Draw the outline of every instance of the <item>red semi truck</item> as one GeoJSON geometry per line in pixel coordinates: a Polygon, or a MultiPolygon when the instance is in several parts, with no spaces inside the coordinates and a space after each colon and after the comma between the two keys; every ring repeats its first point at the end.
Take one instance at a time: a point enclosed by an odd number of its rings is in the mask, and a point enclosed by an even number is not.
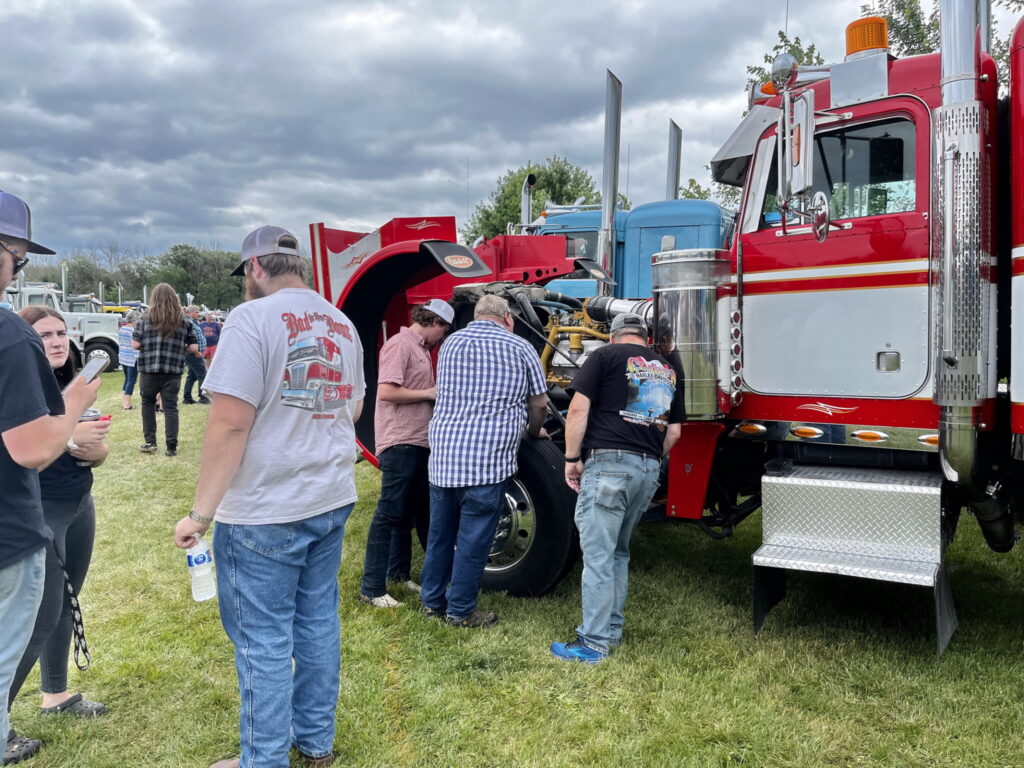
{"type": "MultiPolygon", "coordinates": [[[[1024,494],[1024,192],[1024,23],[1011,38],[1008,96],[1000,99],[995,62],[988,52],[987,3],[941,0],[941,53],[897,59],[889,53],[884,19],[860,19],[847,29],[847,57],[828,67],[801,68],[790,56],[775,60],[771,83],[750,98],[752,107],[711,163],[714,179],[743,189],[733,226],[718,247],[682,249],[668,236],[651,260],[653,296],[612,297],[601,278],[615,274],[614,187],[606,182],[598,265],[578,257],[572,236],[525,234],[501,236],[470,249],[457,245],[454,218],[395,219],[369,236],[311,224],[316,288],[354,320],[364,345],[368,379],[374,381],[377,348],[407,320],[409,307],[434,295],[452,298],[458,326],[470,318],[474,301],[489,292],[506,296],[517,312],[517,331],[536,345],[550,383],[552,441],[526,441],[484,579],[487,587],[534,595],[552,588],[575,561],[574,496],[564,487],[559,429],[575,369],[605,340],[609,322],[618,312],[640,311],[649,319],[653,343],[685,369],[688,424],[665,466],[664,481],[648,516],[689,521],[718,537],[760,508],[764,542],[753,558],[755,629],[784,594],[787,571],[815,571],[924,586],[933,589],[940,654],[957,625],[943,558],[963,509],[974,514],[991,549],[1006,553],[1018,540],[1013,518],[1024,494]],[[582,269],[598,279],[595,295],[581,299],[545,288],[546,283],[582,269]]],[[[368,406],[358,428],[362,449],[373,458],[373,408],[368,406]]]]}

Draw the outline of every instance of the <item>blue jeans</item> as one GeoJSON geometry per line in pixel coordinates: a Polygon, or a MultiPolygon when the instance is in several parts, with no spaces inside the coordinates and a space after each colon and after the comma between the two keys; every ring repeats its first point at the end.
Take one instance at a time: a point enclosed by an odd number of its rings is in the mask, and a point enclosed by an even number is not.
{"type": "Polygon", "coordinates": [[[633,530],[643,513],[647,509],[659,482],[660,462],[657,458],[618,450],[595,450],[586,462],[575,512],[575,521],[579,532],[584,565],[582,576],[582,596],[583,620],[575,632],[587,647],[605,653],[621,641],[628,586],[629,540],[633,530]]]}
{"type": "Polygon", "coordinates": [[[0,690],[3,700],[0,709],[0,732],[5,742],[9,730],[8,693],[18,665],[30,639],[43,591],[46,557],[45,548],[41,547],[38,551],[0,570],[0,690]]]}
{"type": "Polygon", "coordinates": [[[240,716],[241,768],[287,768],[291,744],[307,755],[320,758],[332,752],[340,673],[340,640],[338,580],[344,527],[354,505],[349,505],[311,518],[284,524],[248,525],[217,524],[213,541],[222,625],[234,646],[241,701],[240,716]]]}
{"type": "Polygon", "coordinates": [[[368,533],[363,575],[360,590],[364,596],[377,597],[386,594],[386,580],[405,581],[411,577],[411,532],[414,522],[414,510],[424,499],[428,488],[427,469],[429,449],[419,446],[401,444],[386,448],[379,456],[379,466],[382,472],[380,496],[368,533]]]}
{"type": "Polygon", "coordinates": [[[438,612],[446,611],[449,618],[462,619],[470,615],[476,607],[479,584],[494,537],[503,502],[506,481],[487,485],[447,488],[430,484],[430,527],[422,574],[421,602],[427,607],[438,612]]]}
{"type": "Polygon", "coordinates": [[[183,400],[188,401],[192,399],[193,384],[197,384],[197,397],[203,397],[202,388],[206,373],[206,367],[204,359],[187,353],[185,357],[186,367],[188,371],[185,379],[183,400]]]}
{"type": "Polygon", "coordinates": [[[122,365],[122,368],[124,376],[123,393],[129,395],[129,396],[133,394],[137,379],[138,371],[136,365],[122,365]]]}

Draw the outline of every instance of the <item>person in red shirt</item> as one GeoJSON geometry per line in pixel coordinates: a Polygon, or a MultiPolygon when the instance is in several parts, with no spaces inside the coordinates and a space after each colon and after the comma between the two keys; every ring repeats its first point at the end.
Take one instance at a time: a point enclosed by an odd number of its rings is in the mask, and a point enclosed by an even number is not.
{"type": "Polygon", "coordinates": [[[444,339],[454,319],[454,311],[448,303],[439,299],[432,299],[411,312],[412,323],[386,341],[380,352],[375,423],[376,452],[382,474],[380,495],[368,535],[359,599],[375,607],[386,608],[402,604],[387,592],[386,581],[400,582],[413,591],[419,592],[419,585],[411,579],[411,532],[414,522],[414,504],[428,498],[427,463],[429,454],[427,432],[435,398],[435,379],[430,350],[444,339]]]}

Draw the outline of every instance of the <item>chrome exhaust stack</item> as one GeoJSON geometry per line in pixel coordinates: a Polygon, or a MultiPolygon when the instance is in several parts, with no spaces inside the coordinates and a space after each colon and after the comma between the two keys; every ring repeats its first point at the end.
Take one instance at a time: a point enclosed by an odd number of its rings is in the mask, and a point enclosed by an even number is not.
{"type": "Polygon", "coordinates": [[[532,224],[532,192],[537,180],[536,174],[528,173],[523,182],[521,190],[521,201],[520,226],[523,231],[532,224]]]}
{"type": "Polygon", "coordinates": [[[932,118],[935,132],[933,185],[932,250],[938,290],[938,325],[935,390],[935,403],[940,406],[940,462],[945,479],[954,484],[977,518],[990,549],[1007,552],[1015,544],[1012,513],[986,486],[978,467],[979,408],[994,395],[990,366],[995,364],[990,312],[994,298],[989,274],[992,243],[992,193],[986,137],[988,114],[977,97],[978,28],[989,12],[979,13],[979,5],[987,5],[987,0],[940,0],[942,103],[932,118]]]}
{"type": "Polygon", "coordinates": [[[681,153],[682,134],[681,129],[675,121],[670,119],[669,124],[668,156],[667,167],[666,191],[665,200],[675,200],[679,198],[681,153]]]}
{"type": "MultiPolygon", "coordinates": [[[[601,227],[599,231],[598,248],[599,265],[610,278],[615,279],[615,262],[616,244],[615,221],[620,151],[622,88],[622,82],[609,69],[607,73],[602,190],[601,227]]],[[[612,286],[600,280],[597,287],[600,295],[610,295],[612,286]]]]}

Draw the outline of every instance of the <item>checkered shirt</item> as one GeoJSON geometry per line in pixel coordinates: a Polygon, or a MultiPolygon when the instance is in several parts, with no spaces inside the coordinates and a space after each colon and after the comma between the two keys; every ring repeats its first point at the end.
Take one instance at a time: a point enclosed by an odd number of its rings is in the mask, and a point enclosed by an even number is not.
{"type": "Polygon", "coordinates": [[[198,352],[201,356],[204,353],[207,346],[205,336],[198,322],[189,318],[191,324],[198,343],[198,352]]]}
{"type": "Polygon", "coordinates": [[[527,397],[545,393],[547,388],[537,353],[528,342],[489,320],[477,320],[449,337],[440,350],[437,372],[437,398],[428,433],[431,452],[428,466],[430,483],[443,487],[462,487],[495,483],[505,480],[517,472],[517,450],[527,422],[527,397]]]}
{"type": "Polygon", "coordinates": [[[136,365],[139,373],[163,373],[168,374],[181,373],[185,366],[186,346],[199,343],[190,321],[183,318],[180,325],[173,335],[166,338],[150,325],[144,316],[135,326],[133,333],[133,340],[141,344],[136,365]]]}

